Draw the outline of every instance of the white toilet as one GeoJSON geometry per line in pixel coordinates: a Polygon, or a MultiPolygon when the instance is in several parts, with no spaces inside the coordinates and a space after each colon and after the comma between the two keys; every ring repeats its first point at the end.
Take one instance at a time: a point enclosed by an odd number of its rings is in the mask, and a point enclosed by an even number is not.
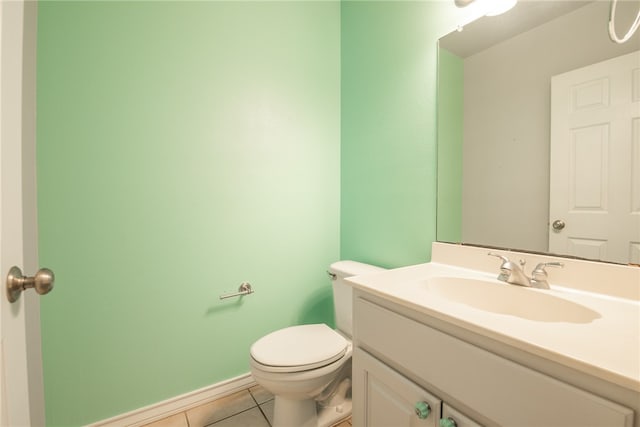
{"type": "Polygon", "coordinates": [[[300,325],[277,330],[257,340],[251,347],[250,356],[251,371],[255,381],[275,395],[274,422],[273,427],[328,427],[351,414],[352,298],[352,288],[344,282],[344,278],[384,270],[378,267],[351,261],[341,261],[331,264],[329,271],[333,285],[333,296],[337,331],[323,324],[300,325]]]}

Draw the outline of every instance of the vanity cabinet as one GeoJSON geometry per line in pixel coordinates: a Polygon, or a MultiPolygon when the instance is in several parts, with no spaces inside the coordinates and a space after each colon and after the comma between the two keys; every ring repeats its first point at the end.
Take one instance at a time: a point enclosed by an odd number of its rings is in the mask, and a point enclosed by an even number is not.
{"type": "Polygon", "coordinates": [[[454,419],[458,427],[483,425],[518,426],[580,426],[633,427],[635,415],[631,409],[597,395],[597,390],[587,391],[500,356],[431,326],[423,314],[417,321],[406,308],[369,295],[365,292],[357,290],[354,300],[353,413],[354,426],[363,427],[438,426],[441,420],[454,419]],[[423,420],[417,415],[415,405],[420,402],[426,402],[432,411],[423,420]]]}

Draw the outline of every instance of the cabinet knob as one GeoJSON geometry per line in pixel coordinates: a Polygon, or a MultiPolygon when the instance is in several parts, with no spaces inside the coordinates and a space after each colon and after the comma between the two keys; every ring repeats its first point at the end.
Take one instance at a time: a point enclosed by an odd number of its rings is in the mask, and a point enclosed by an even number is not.
{"type": "Polygon", "coordinates": [[[429,415],[431,411],[430,407],[428,403],[423,401],[419,401],[421,402],[417,402],[414,406],[416,415],[417,415],[419,419],[426,419],[429,415]]]}
{"type": "Polygon", "coordinates": [[[453,418],[449,417],[448,418],[439,420],[439,426],[442,427],[457,427],[457,423],[456,422],[453,418]]]}

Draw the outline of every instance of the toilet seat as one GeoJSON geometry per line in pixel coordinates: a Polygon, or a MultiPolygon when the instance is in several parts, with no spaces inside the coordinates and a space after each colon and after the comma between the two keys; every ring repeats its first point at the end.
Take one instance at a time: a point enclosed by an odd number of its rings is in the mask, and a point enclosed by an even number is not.
{"type": "Polygon", "coordinates": [[[330,364],[343,357],[347,351],[349,342],[338,333],[324,324],[310,324],[290,327],[275,331],[261,338],[252,345],[250,352],[252,359],[259,364],[262,370],[272,372],[295,372],[315,369],[330,364]]]}

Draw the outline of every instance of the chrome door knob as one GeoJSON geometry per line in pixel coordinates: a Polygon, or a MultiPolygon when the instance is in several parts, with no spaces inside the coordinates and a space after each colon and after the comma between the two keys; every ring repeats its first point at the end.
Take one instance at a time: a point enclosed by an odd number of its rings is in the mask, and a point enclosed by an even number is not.
{"type": "Polygon", "coordinates": [[[554,220],[552,224],[552,228],[557,231],[559,231],[565,228],[566,225],[564,221],[560,220],[554,220]]]}
{"type": "Polygon", "coordinates": [[[55,277],[53,272],[46,268],[42,268],[32,277],[27,277],[23,276],[21,269],[15,266],[10,269],[10,270],[7,276],[6,285],[6,292],[9,302],[13,303],[18,299],[22,291],[30,288],[34,288],[38,294],[43,295],[49,293],[53,288],[55,277]]]}

